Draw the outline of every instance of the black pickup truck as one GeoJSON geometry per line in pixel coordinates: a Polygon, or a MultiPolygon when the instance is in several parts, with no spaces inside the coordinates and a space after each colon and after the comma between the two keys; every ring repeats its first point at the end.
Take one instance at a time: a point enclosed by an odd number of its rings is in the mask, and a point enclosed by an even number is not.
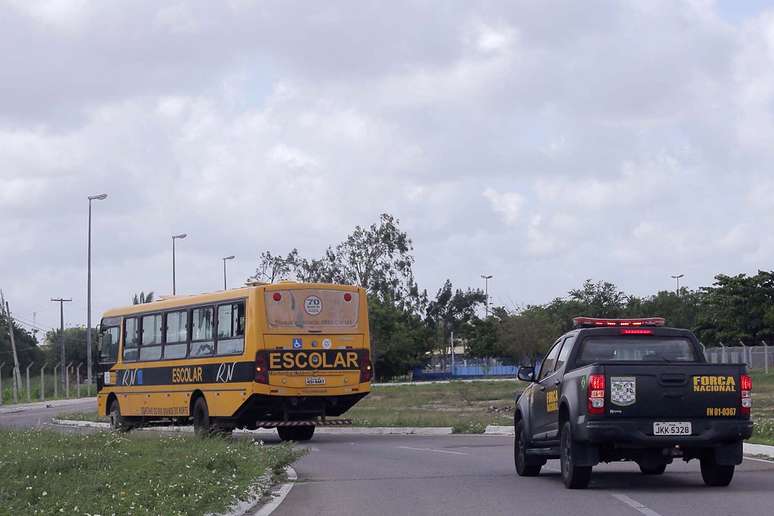
{"type": "Polygon", "coordinates": [[[556,341],[538,368],[522,367],[518,372],[519,379],[530,383],[517,400],[514,421],[515,436],[514,453],[516,472],[521,476],[536,476],[548,459],[560,458],[562,480],[568,488],[586,488],[590,480],[592,467],[598,463],[627,460],[637,462],[643,474],[660,475],[674,458],[699,459],[704,482],[711,486],[727,486],[732,479],[735,465],[742,463],[742,442],[752,435],[752,422],[750,418],[752,382],[744,364],[707,364],[700,344],[691,331],[664,327],[663,318],[631,319],[599,319],[580,317],[574,319],[576,329],[565,334],[556,341]]]}

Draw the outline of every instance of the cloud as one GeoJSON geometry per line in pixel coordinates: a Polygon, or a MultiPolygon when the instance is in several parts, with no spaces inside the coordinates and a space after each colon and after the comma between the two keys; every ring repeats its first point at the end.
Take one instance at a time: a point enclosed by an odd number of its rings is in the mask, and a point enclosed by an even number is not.
{"type": "Polygon", "coordinates": [[[35,311],[46,325],[57,318],[49,296],[72,296],[70,322],[85,320],[86,195],[107,192],[110,198],[94,205],[94,312],[125,302],[138,290],[170,291],[170,234],[188,232],[178,247],[178,285],[183,293],[219,289],[222,255],[238,255],[229,266],[234,283],[252,273],[261,250],[283,253],[295,247],[313,256],[386,210],[396,215],[415,243],[419,283],[433,292],[447,276],[461,286],[476,286],[482,272],[494,275],[499,298],[518,304],[547,301],[590,277],[614,281],[629,292],[646,293],[672,286],[669,273],[684,271],[689,285],[708,284],[717,272],[735,273],[768,266],[774,244],[763,237],[774,222],[771,199],[774,126],[774,11],[751,12],[740,20],[710,2],[682,1],[522,4],[399,1],[389,5],[310,4],[300,1],[208,3],[136,1],[119,7],[105,2],[6,2],[0,13],[0,67],[0,271],[0,285],[28,320],[35,311]]]}

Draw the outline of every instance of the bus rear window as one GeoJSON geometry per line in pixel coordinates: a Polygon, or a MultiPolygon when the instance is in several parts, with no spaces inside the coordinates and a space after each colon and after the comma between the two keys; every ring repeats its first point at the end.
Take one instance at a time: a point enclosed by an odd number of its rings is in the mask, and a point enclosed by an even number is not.
{"type": "Polygon", "coordinates": [[[278,329],[305,328],[333,330],[338,328],[347,329],[356,327],[358,323],[359,303],[359,292],[319,289],[290,289],[286,290],[266,290],[265,299],[268,327],[278,329]]]}
{"type": "Polygon", "coordinates": [[[576,362],[577,365],[585,365],[597,362],[626,361],[661,362],[694,362],[698,360],[692,342],[687,339],[680,337],[632,336],[600,336],[586,338],[582,343],[576,362]]]}

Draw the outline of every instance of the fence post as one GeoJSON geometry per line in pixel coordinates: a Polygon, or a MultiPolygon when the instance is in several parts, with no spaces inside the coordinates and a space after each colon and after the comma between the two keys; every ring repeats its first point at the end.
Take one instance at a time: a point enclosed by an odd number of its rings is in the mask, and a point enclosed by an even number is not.
{"type": "Polygon", "coordinates": [[[2,386],[2,370],[5,365],[5,361],[1,363],[0,364],[0,405],[4,404],[3,403],[3,394],[4,392],[2,386]]]}
{"type": "Polygon", "coordinates": [[[13,396],[13,402],[18,404],[18,391],[20,386],[19,383],[21,382],[16,380],[20,380],[20,372],[17,367],[14,366],[12,369],[13,375],[13,390],[12,388],[13,396]]]}
{"type": "Polygon", "coordinates": [[[40,375],[40,383],[41,387],[40,396],[41,401],[45,401],[45,375],[44,373],[46,366],[45,362],[44,364],[41,368],[40,375]]]}
{"type": "Polygon", "coordinates": [[[69,389],[70,387],[69,372],[72,365],[72,362],[69,363],[65,365],[65,392],[66,390],[65,396],[66,398],[70,398],[70,393],[69,389]]]}
{"type": "Polygon", "coordinates": [[[725,364],[726,362],[726,349],[725,345],[721,342],[720,341],[721,351],[721,363],[725,364]]]}
{"type": "Polygon", "coordinates": [[[35,362],[32,362],[27,366],[26,371],[26,378],[27,394],[27,398],[28,402],[31,402],[31,392],[30,375],[29,371],[32,366],[35,362]]]}
{"type": "Polygon", "coordinates": [[[57,369],[61,368],[61,363],[57,363],[54,367],[54,399],[58,398],[58,388],[57,373],[57,369]]]}
{"type": "Polygon", "coordinates": [[[768,359],[768,348],[767,344],[765,340],[761,341],[764,347],[764,368],[765,374],[768,374],[769,370],[768,359]]]}
{"type": "Polygon", "coordinates": [[[80,369],[82,366],[82,362],[78,364],[76,368],[76,372],[77,398],[80,398],[81,383],[80,382],[80,369]]]}

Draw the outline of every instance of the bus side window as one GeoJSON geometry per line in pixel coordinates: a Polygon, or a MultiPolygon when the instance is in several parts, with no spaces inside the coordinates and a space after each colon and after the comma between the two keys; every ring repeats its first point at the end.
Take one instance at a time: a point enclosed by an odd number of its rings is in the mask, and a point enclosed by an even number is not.
{"type": "Polygon", "coordinates": [[[131,318],[126,318],[124,322],[124,341],[123,360],[128,361],[134,361],[138,359],[139,351],[139,334],[138,319],[133,317],[131,318]]]}
{"type": "Polygon", "coordinates": [[[161,324],[162,318],[161,314],[147,315],[142,317],[141,341],[140,354],[140,360],[159,360],[161,357],[161,342],[161,324]]]}
{"type": "Polygon", "coordinates": [[[188,328],[188,311],[179,311],[175,312],[166,313],[164,357],[166,359],[184,358],[187,354],[188,328]]]}
{"type": "Polygon", "coordinates": [[[214,354],[214,344],[213,325],[214,327],[213,307],[204,307],[196,308],[191,311],[191,326],[192,324],[190,357],[202,356],[206,356],[214,354]]]}
{"type": "Polygon", "coordinates": [[[218,317],[217,352],[219,355],[240,354],[244,351],[244,302],[218,305],[218,317]]]}

